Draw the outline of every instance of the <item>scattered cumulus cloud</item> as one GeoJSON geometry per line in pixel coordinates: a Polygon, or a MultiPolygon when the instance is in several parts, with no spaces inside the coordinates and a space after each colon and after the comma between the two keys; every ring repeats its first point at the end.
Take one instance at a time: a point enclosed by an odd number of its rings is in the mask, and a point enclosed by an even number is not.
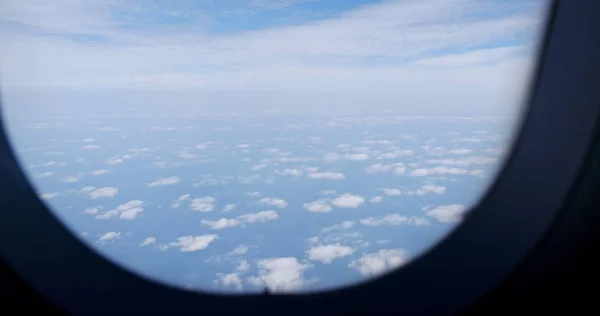
{"type": "Polygon", "coordinates": [[[227,287],[231,286],[235,287],[240,292],[243,288],[243,283],[238,273],[233,273],[227,274],[217,273],[217,280],[214,281],[215,284],[220,285],[227,287]]]}
{"type": "Polygon", "coordinates": [[[472,153],[472,150],[463,148],[459,149],[455,149],[449,150],[450,155],[451,154],[458,155],[466,155],[472,153]]]}
{"type": "Polygon", "coordinates": [[[244,254],[248,252],[248,247],[242,244],[243,245],[239,245],[235,248],[228,254],[232,255],[240,255],[244,254]]]}
{"type": "Polygon", "coordinates": [[[414,193],[417,195],[424,195],[428,193],[444,194],[446,190],[446,187],[434,185],[432,184],[426,184],[428,185],[424,185],[414,193]]]}
{"type": "Polygon", "coordinates": [[[316,172],[314,173],[310,173],[309,172],[308,177],[312,179],[327,180],[343,180],[347,177],[342,173],[330,172],[316,172]]]}
{"type": "Polygon", "coordinates": [[[369,199],[370,204],[371,203],[375,203],[373,204],[380,203],[383,199],[383,197],[381,196],[376,196],[369,199]]]}
{"type": "Polygon", "coordinates": [[[148,184],[149,187],[164,186],[169,185],[173,185],[178,183],[182,180],[179,177],[175,176],[171,177],[162,178],[148,184]]]}
{"type": "Polygon", "coordinates": [[[469,173],[469,171],[465,169],[448,167],[446,166],[438,166],[433,168],[421,168],[412,170],[410,174],[411,176],[416,177],[446,175],[464,175],[469,173]]]}
{"type": "Polygon", "coordinates": [[[309,264],[300,262],[296,257],[285,257],[281,258],[272,258],[260,260],[257,263],[259,273],[257,277],[250,277],[246,280],[252,284],[258,286],[265,286],[272,292],[292,292],[300,290],[306,286],[315,282],[314,280],[306,280],[304,277],[304,271],[313,267],[309,264]]]}
{"type": "Polygon", "coordinates": [[[347,160],[354,161],[364,161],[370,159],[370,157],[368,154],[362,153],[357,153],[353,154],[347,154],[343,157],[347,160]]]}
{"type": "Polygon", "coordinates": [[[403,249],[390,249],[388,250],[381,250],[375,253],[365,254],[358,259],[351,262],[348,267],[356,269],[364,276],[378,276],[392,269],[400,267],[408,261],[408,255],[403,249]]]}
{"type": "Polygon", "coordinates": [[[101,241],[106,241],[116,239],[120,237],[121,235],[121,233],[120,232],[116,232],[112,231],[113,232],[108,232],[101,235],[99,239],[101,241]]]}
{"type": "Polygon", "coordinates": [[[264,222],[275,220],[279,218],[279,216],[277,212],[272,210],[267,210],[269,211],[263,211],[256,213],[251,213],[239,216],[238,219],[249,223],[264,222]]]}
{"type": "Polygon", "coordinates": [[[239,220],[233,219],[222,218],[216,221],[206,220],[201,220],[201,224],[205,225],[210,226],[211,229],[215,230],[219,230],[224,229],[230,227],[234,227],[240,225],[241,223],[239,220]]]}
{"type": "Polygon", "coordinates": [[[229,204],[225,205],[222,211],[224,212],[228,212],[232,211],[236,208],[236,204],[229,204]]]}
{"type": "Polygon", "coordinates": [[[195,211],[206,212],[212,212],[214,209],[216,201],[217,200],[213,197],[207,196],[209,197],[204,197],[192,199],[190,206],[191,209],[195,211]]]}
{"type": "Polygon", "coordinates": [[[298,177],[302,175],[303,173],[303,171],[299,169],[293,169],[287,168],[289,169],[277,170],[275,172],[276,174],[284,176],[298,177]]]}
{"type": "Polygon", "coordinates": [[[138,215],[144,211],[143,205],[143,201],[139,200],[132,200],[125,203],[121,204],[114,209],[105,212],[95,217],[97,219],[108,219],[119,216],[118,217],[123,220],[134,220],[138,215]]]}
{"type": "Polygon", "coordinates": [[[191,195],[192,194],[184,194],[179,197],[172,203],[171,207],[174,208],[178,208],[182,205],[180,204],[185,201],[190,199],[191,195]]]}
{"type": "Polygon", "coordinates": [[[344,194],[332,200],[333,205],[343,208],[356,208],[364,204],[365,200],[362,196],[358,195],[348,194],[344,194]]]}
{"type": "Polygon", "coordinates": [[[426,213],[429,216],[434,218],[442,223],[457,223],[461,221],[464,214],[467,210],[467,208],[465,205],[457,204],[452,204],[450,205],[439,206],[432,209],[427,210],[426,213]]]}
{"type": "Polygon", "coordinates": [[[91,188],[91,191],[88,192],[89,197],[92,199],[96,199],[113,197],[117,195],[119,190],[117,189],[119,188],[111,187],[103,187],[97,189],[91,188]]]}
{"type": "Polygon", "coordinates": [[[155,238],[157,237],[148,237],[139,245],[142,246],[146,246],[151,244],[155,244],[157,239],[155,238]]]}
{"type": "Polygon", "coordinates": [[[339,243],[334,244],[314,246],[310,248],[307,252],[309,259],[313,261],[318,261],[322,263],[327,264],[331,263],[335,259],[340,258],[351,255],[354,251],[353,247],[343,246],[339,243]]]}
{"type": "Polygon", "coordinates": [[[410,225],[423,226],[431,224],[427,218],[421,217],[411,216],[411,217],[399,214],[389,214],[378,218],[374,217],[370,217],[362,219],[359,221],[362,225],[371,226],[377,226],[385,224],[390,225],[397,225],[408,224],[410,225]]]}
{"type": "Polygon", "coordinates": [[[63,181],[69,183],[73,183],[77,182],[82,178],[79,176],[69,176],[61,179],[63,181]]]}
{"type": "Polygon", "coordinates": [[[110,170],[106,169],[98,169],[100,170],[95,170],[90,172],[90,175],[96,176],[106,174],[110,172],[110,170]]]}
{"type": "Polygon", "coordinates": [[[43,193],[39,194],[39,197],[44,200],[49,200],[54,198],[58,196],[58,193],[43,193]]]}
{"type": "Polygon", "coordinates": [[[319,199],[321,200],[311,201],[313,202],[304,203],[303,207],[309,211],[309,212],[322,213],[326,213],[332,211],[333,207],[329,204],[329,200],[323,199],[319,199]]]}
{"type": "Polygon", "coordinates": [[[259,200],[259,202],[260,204],[273,206],[280,208],[285,208],[288,204],[285,200],[277,198],[263,198],[259,200]]]}
{"type": "Polygon", "coordinates": [[[398,196],[402,195],[402,193],[399,189],[395,189],[383,188],[385,189],[380,189],[385,195],[390,196],[398,196]]]}
{"type": "Polygon", "coordinates": [[[170,246],[179,247],[181,252],[191,252],[200,251],[205,249],[214,241],[219,237],[213,233],[209,235],[193,236],[187,236],[179,237],[177,242],[171,243],[170,246]]]}

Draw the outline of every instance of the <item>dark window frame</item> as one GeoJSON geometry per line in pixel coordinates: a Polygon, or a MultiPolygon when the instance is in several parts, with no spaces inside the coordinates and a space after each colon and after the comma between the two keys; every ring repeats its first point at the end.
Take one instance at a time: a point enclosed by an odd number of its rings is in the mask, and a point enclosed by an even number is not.
{"type": "Polygon", "coordinates": [[[553,3],[544,42],[541,48],[539,62],[528,99],[529,107],[508,157],[495,182],[458,228],[428,252],[404,267],[379,278],[340,290],[302,295],[220,295],[192,292],[163,285],[137,275],[114,264],[87,246],[63,226],[38,198],[19,166],[4,130],[0,128],[0,256],[26,281],[51,301],[73,314],[108,315],[112,313],[169,314],[236,313],[263,310],[277,313],[292,312],[314,313],[321,312],[350,313],[364,308],[379,314],[381,307],[393,313],[449,314],[470,305],[503,280],[533,248],[563,208],[572,191],[591,143],[599,112],[600,90],[597,85],[600,72],[600,0],[558,0],[553,3]]]}

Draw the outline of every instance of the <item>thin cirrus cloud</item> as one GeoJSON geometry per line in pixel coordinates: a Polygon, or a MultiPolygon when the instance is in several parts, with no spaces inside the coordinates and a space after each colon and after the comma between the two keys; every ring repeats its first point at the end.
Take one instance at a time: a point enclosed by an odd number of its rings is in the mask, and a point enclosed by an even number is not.
{"type": "MultiPolygon", "coordinates": [[[[442,99],[446,105],[490,101],[491,106],[517,101],[533,57],[534,41],[513,39],[530,39],[539,33],[545,1],[485,1],[471,0],[369,1],[345,6],[347,10],[333,14],[310,14],[297,21],[299,6],[272,7],[271,15],[251,17],[244,31],[226,23],[244,12],[248,13],[248,7],[239,2],[228,9],[228,15],[217,9],[219,1],[193,3],[183,0],[174,0],[167,9],[161,5],[150,6],[130,0],[117,4],[110,0],[86,1],[22,1],[10,0],[0,3],[0,22],[12,24],[0,37],[4,45],[1,51],[3,85],[8,88],[97,87],[104,88],[147,89],[147,101],[159,101],[156,95],[172,88],[192,88],[204,91],[270,91],[256,97],[271,105],[281,102],[271,91],[302,92],[301,97],[290,101],[293,105],[307,104],[307,100],[321,100],[310,104],[314,106],[333,103],[319,94],[330,91],[345,91],[345,95],[335,95],[351,104],[363,104],[366,99],[369,105],[394,106],[400,102],[435,107],[442,99]],[[265,17],[279,23],[264,25],[265,17]],[[172,14],[172,8],[180,8],[180,14],[172,14]],[[214,32],[217,26],[225,29],[214,32]]],[[[246,101],[247,94],[231,94],[226,92],[210,100],[223,103],[246,101]]],[[[320,7],[315,1],[303,2],[302,12],[315,12],[320,7]]],[[[180,93],[174,102],[189,103],[194,96],[180,93]]]]}

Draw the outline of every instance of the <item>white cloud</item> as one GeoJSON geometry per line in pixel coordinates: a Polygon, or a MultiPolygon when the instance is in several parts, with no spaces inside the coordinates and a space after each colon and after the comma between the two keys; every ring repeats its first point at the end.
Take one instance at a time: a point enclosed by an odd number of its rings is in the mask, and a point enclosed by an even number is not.
{"type": "MultiPolygon", "coordinates": [[[[351,228],[355,225],[355,222],[351,221],[344,221],[344,222],[332,226],[326,227],[321,230],[321,233],[327,233],[331,231],[338,230],[343,230],[351,228]]],[[[314,240],[315,242],[318,240],[314,240]]]]}
{"type": "Polygon", "coordinates": [[[256,192],[257,191],[253,192],[248,192],[245,194],[251,197],[259,197],[261,196],[261,192],[256,192]]]}
{"type": "Polygon", "coordinates": [[[349,194],[343,194],[332,201],[333,205],[343,208],[356,208],[364,204],[365,200],[362,196],[349,194]]]}
{"type": "Polygon", "coordinates": [[[457,138],[459,139],[455,139],[451,142],[462,142],[475,143],[479,143],[483,142],[483,140],[479,138],[457,138]]]}
{"type": "Polygon", "coordinates": [[[285,208],[288,204],[285,200],[277,198],[261,198],[259,202],[260,204],[274,206],[280,208],[285,208]]]}
{"type": "Polygon", "coordinates": [[[309,259],[313,261],[319,261],[325,264],[329,264],[335,259],[351,255],[354,251],[353,247],[343,246],[337,242],[336,244],[324,245],[315,246],[310,248],[307,252],[309,259]]]}
{"type": "Polygon", "coordinates": [[[110,158],[106,160],[106,163],[111,165],[115,165],[118,164],[123,163],[124,160],[120,158],[116,157],[112,157],[114,158],[110,158]]]}
{"type": "Polygon", "coordinates": [[[395,159],[407,156],[411,156],[415,154],[414,150],[395,150],[395,151],[384,153],[378,156],[377,159],[380,160],[395,159]]]}
{"type": "Polygon", "coordinates": [[[139,245],[141,246],[145,246],[156,243],[156,237],[148,237],[139,245]]]}
{"type": "Polygon", "coordinates": [[[375,164],[365,168],[365,172],[370,173],[383,173],[388,172],[394,169],[394,165],[375,164]]]}
{"type": "Polygon", "coordinates": [[[463,215],[467,210],[466,205],[454,204],[449,205],[439,206],[429,210],[427,210],[426,214],[434,218],[442,223],[457,223],[461,221],[463,215]]]}
{"type": "Polygon", "coordinates": [[[383,224],[392,225],[397,225],[406,224],[420,226],[429,225],[430,223],[427,218],[412,216],[410,217],[398,214],[389,214],[379,218],[371,217],[362,219],[359,221],[362,225],[371,226],[378,226],[383,224]]]}
{"type": "Polygon", "coordinates": [[[171,206],[173,208],[179,208],[182,202],[187,200],[190,199],[191,195],[192,194],[184,194],[177,198],[178,199],[174,201],[171,206]]]}
{"type": "Polygon", "coordinates": [[[173,185],[178,183],[182,180],[179,177],[175,176],[171,177],[162,178],[148,184],[149,187],[163,186],[168,185],[173,185]]]}
{"type": "Polygon", "coordinates": [[[57,194],[59,193],[41,193],[43,194],[39,194],[39,197],[44,200],[49,200],[54,198],[59,195],[57,194]]]}
{"type": "Polygon", "coordinates": [[[110,240],[115,239],[121,236],[121,234],[120,232],[116,232],[112,231],[114,232],[108,232],[100,236],[99,240],[102,241],[106,241],[110,240]]]}
{"type": "Polygon", "coordinates": [[[451,154],[460,155],[466,155],[472,153],[472,150],[463,148],[459,149],[455,149],[449,150],[450,155],[451,154]]]}
{"type": "Polygon", "coordinates": [[[347,160],[354,161],[364,161],[369,159],[371,157],[367,154],[363,153],[357,153],[353,154],[347,154],[343,157],[347,160]]]}
{"type": "Polygon", "coordinates": [[[210,197],[206,197],[196,198],[191,201],[190,208],[193,210],[203,212],[211,212],[214,210],[216,199],[213,197],[208,196],[210,197]]]}
{"type": "Polygon", "coordinates": [[[462,167],[467,167],[473,165],[483,165],[494,164],[498,163],[498,158],[492,157],[482,157],[475,156],[471,157],[457,159],[433,159],[427,160],[427,163],[431,164],[444,165],[462,167]]]}
{"type": "Polygon", "coordinates": [[[240,255],[244,254],[248,252],[248,247],[244,245],[238,245],[234,250],[229,253],[231,255],[240,255]]]}
{"type": "Polygon", "coordinates": [[[469,174],[474,176],[481,177],[485,177],[486,175],[486,171],[481,169],[475,169],[477,170],[473,170],[469,171],[469,174]]]}
{"type": "Polygon", "coordinates": [[[401,266],[408,261],[408,256],[404,250],[400,249],[391,249],[387,250],[381,250],[376,253],[365,254],[360,258],[351,262],[348,266],[356,269],[365,276],[378,276],[390,270],[401,266]]]}
{"type": "Polygon", "coordinates": [[[86,146],[82,146],[81,149],[86,150],[101,148],[97,145],[84,145],[86,146]]]}
{"type": "Polygon", "coordinates": [[[496,148],[487,148],[489,149],[484,149],[484,152],[495,155],[498,155],[504,152],[505,151],[504,149],[496,148]]]}
{"type": "Polygon", "coordinates": [[[298,261],[298,259],[293,257],[286,257],[282,258],[276,258],[264,259],[257,262],[259,273],[258,277],[252,277],[248,278],[249,282],[256,285],[264,285],[272,292],[292,292],[297,291],[314,282],[314,281],[305,279],[303,274],[305,270],[311,268],[312,265],[298,261]]]}
{"type": "Polygon", "coordinates": [[[321,200],[311,201],[313,202],[304,203],[303,207],[306,209],[311,212],[324,213],[330,212],[333,208],[328,204],[329,200],[323,199],[319,199],[321,200]]]}
{"type": "Polygon", "coordinates": [[[332,163],[337,161],[341,159],[342,157],[340,154],[336,153],[327,153],[322,157],[323,162],[328,163],[332,163]]]}
{"type": "Polygon", "coordinates": [[[104,188],[95,189],[89,192],[88,194],[91,199],[97,199],[102,198],[113,197],[117,195],[119,190],[117,189],[119,188],[111,187],[102,187],[104,188]]]}
{"type": "Polygon", "coordinates": [[[446,187],[434,185],[432,184],[427,184],[429,185],[424,185],[414,193],[417,195],[424,195],[428,193],[444,194],[446,189],[446,187]]]}
{"type": "Polygon", "coordinates": [[[279,175],[285,176],[289,176],[296,177],[301,176],[303,173],[303,171],[299,169],[291,169],[287,168],[289,169],[280,170],[276,170],[275,173],[279,175]]]}
{"type": "Polygon", "coordinates": [[[183,159],[193,159],[197,157],[197,155],[187,152],[181,152],[180,154],[179,152],[179,157],[183,159]]]}
{"type": "Polygon", "coordinates": [[[383,199],[383,197],[381,196],[374,196],[376,197],[372,197],[369,201],[371,203],[375,203],[373,204],[380,203],[383,199]]]}
{"type": "Polygon", "coordinates": [[[245,260],[241,260],[243,261],[240,261],[238,265],[237,265],[235,269],[236,271],[245,272],[249,270],[250,266],[250,264],[245,260]]]}
{"type": "MultiPolygon", "coordinates": [[[[346,91],[377,89],[389,91],[423,93],[426,87],[441,100],[456,95],[452,90],[467,91],[466,86],[477,85],[481,89],[467,95],[492,95],[516,67],[512,65],[501,67],[505,62],[517,60],[523,55],[507,54],[507,48],[486,49],[477,54],[466,49],[533,33],[538,26],[541,14],[530,9],[538,9],[542,2],[522,4],[469,1],[451,2],[439,1],[390,1],[361,7],[316,21],[290,26],[272,27],[254,31],[229,34],[209,34],[205,20],[189,20],[193,27],[174,28],[155,24],[143,25],[137,19],[127,20],[137,27],[120,28],[122,16],[134,17],[139,9],[152,10],[149,6],[106,5],[105,1],[85,3],[65,1],[51,6],[41,1],[3,3],[1,19],[16,22],[45,34],[89,34],[106,38],[103,42],[90,42],[61,37],[43,37],[36,33],[19,32],[16,28],[2,37],[10,49],[3,50],[1,58],[7,66],[2,74],[11,86],[34,86],[43,84],[61,86],[85,86],[94,85],[156,88],[177,86],[216,89],[238,88],[246,85],[250,89],[320,89],[335,81],[346,91]],[[176,71],[178,65],[190,66],[199,63],[219,69],[209,74],[191,71],[183,73],[176,71]],[[443,50],[464,51],[459,55],[441,56],[435,53],[443,50]],[[364,62],[378,60],[380,66],[369,66],[364,62]],[[229,70],[234,64],[238,66],[235,71],[229,70]],[[323,62],[333,60],[326,68],[323,62]]],[[[206,15],[201,11],[187,10],[190,15],[206,15]]],[[[150,14],[163,15],[159,8],[150,14]]]]}
{"type": "Polygon", "coordinates": [[[390,196],[401,196],[402,194],[402,192],[398,189],[393,189],[383,188],[385,189],[380,189],[385,195],[390,196]]]}
{"type": "Polygon", "coordinates": [[[94,207],[88,208],[83,211],[84,214],[88,214],[93,215],[97,214],[103,207],[101,206],[98,206],[94,207]]]}
{"type": "Polygon", "coordinates": [[[95,139],[89,138],[85,138],[87,139],[83,139],[82,141],[87,143],[94,142],[95,142],[95,139]]]}
{"type": "Polygon", "coordinates": [[[132,200],[125,203],[121,204],[114,209],[105,212],[101,214],[96,216],[95,218],[100,219],[109,219],[114,217],[119,216],[120,219],[125,220],[132,220],[136,218],[139,214],[143,212],[143,201],[139,200],[132,200]]]}
{"type": "Polygon", "coordinates": [[[110,172],[108,169],[101,169],[99,170],[95,170],[90,172],[90,175],[92,175],[96,176],[106,174],[110,172]]]}
{"type": "Polygon", "coordinates": [[[69,183],[73,183],[77,182],[82,178],[78,176],[69,176],[61,179],[63,181],[69,183]]]}
{"type": "Polygon", "coordinates": [[[239,220],[233,219],[222,218],[216,221],[206,220],[201,220],[201,224],[209,226],[214,230],[219,230],[230,227],[234,227],[240,225],[241,223],[239,220]]]}
{"type": "Polygon", "coordinates": [[[277,212],[272,210],[267,210],[269,211],[263,211],[256,213],[251,213],[239,216],[238,219],[249,223],[262,222],[264,222],[278,219],[279,217],[278,213],[277,212]]]}
{"type": "Polygon", "coordinates": [[[206,249],[209,245],[211,243],[218,238],[217,235],[212,234],[212,235],[191,236],[187,236],[179,237],[178,241],[170,244],[172,246],[180,247],[180,252],[189,252],[200,251],[206,249]]]}
{"type": "Polygon", "coordinates": [[[224,212],[228,212],[232,211],[236,208],[236,204],[229,204],[225,205],[222,211],[224,212]]]}
{"type": "Polygon", "coordinates": [[[325,172],[318,172],[316,173],[310,173],[309,172],[308,177],[312,179],[318,179],[337,180],[341,180],[345,179],[345,175],[343,173],[325,172]]]}
{"type": "Polygon", "coordinates": [[[411,176],[416,177],[428,176],[441,175],[463,175],[468,174],[468,170],[459,168],[453,168],[445,166],[439,166],[432,168],[424,168],[414,169],[410,174],[411,176]]]}
{"type": "Polygon", "coordinates": [[[256,164],[258,165],[253,165],[251,168],[252,171],[259,171],[264,169],[268,166],[265,164],[256,164]]]}
{"type": "Polygon", "coordinates": [[[241,290],[243,289],[242,282],[241,278],[240,278],[238,273],[234,273],[226,274],[217,273],[217,279],[214,283],[218,285],[229,286],[234,286],[237,290],[241,290]]]}
{"type": "Polygon", "coordinates": [[[406,172],[406,168],[404,167],[397,167],[394,171],[395,174],[397,175],[401,175],[405,173],[406,172]]]}

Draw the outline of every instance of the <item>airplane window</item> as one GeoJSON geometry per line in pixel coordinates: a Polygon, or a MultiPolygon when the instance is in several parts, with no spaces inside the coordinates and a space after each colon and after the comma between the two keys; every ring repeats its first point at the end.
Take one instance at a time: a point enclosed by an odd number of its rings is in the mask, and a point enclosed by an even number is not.
{"type": "Polygon", "coordinates": [[[256,292],[267,288],[275,292],[301,292],[334,289],[368,280],[416,259],[455,228],[491,184],[506,155],[522,115],[521,101],[526,92],[549,0],[364,0],[342,1],[317,0],[141,1],[88,0],[84,1],[8,0],[0,3],[0,53],[4,125],[24,171],[51,212],[87,245],[126,269],[157,281],[187,289],[223,293],[256,292]]]}

